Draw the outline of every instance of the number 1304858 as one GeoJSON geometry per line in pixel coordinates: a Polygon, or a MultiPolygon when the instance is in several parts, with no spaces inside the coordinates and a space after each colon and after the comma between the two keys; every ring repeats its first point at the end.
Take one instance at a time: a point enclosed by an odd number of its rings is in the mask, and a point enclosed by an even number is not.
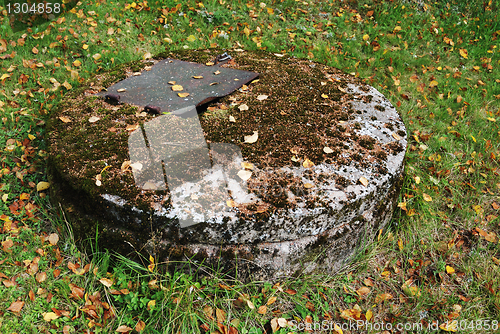
{"type": "Polygon", "coordinates": [[[52,14],[58,14],[62,12],[62,8],[60,3],[51,3],[47,2],[43,3],[13,2],[6,2],[6,10],[8,14],[29,14],[33,15],[52,14]]]}

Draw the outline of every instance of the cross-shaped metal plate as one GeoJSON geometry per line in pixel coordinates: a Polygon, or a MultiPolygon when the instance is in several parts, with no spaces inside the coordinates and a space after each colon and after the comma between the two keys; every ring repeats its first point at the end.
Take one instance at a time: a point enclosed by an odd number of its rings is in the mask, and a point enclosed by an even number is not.
{"type": "Polygon", "coordinates": [[[132,76],[109,87],[106,91],[97,94],[101,96],[109,95],[115,98],[119,96],[119,101],[143,107],[149,106],[154,107],[156,113],[173,112],[194,105],[199,106],[212,100],[229,94],[257,77],[258,73],[234,69],[220,66],[223,62],[212,66],[173,59],[164,59],[153,65],[149,71],[143,71],[141,75],[132,76]]]}

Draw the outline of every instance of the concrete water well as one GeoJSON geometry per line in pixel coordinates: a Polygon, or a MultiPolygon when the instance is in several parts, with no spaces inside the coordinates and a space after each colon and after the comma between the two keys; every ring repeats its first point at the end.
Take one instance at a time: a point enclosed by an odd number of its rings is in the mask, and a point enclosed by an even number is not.
{"type": "MultiPolygon", "coordinates": [[[[310,61],[272,53],[237,50],[225,50],[232,58],[216,65],[213,60],[222,50],[190,50],[163,54],[154,59],[124,65],[108,72],[98,73],[78,90],[70,94],[52,115],[48,129],[49,149],[49,173],[52,185],[51,200],[61,203],[68,215],[76,236],[82,239],[94,236],[98,227],[101,245],[130,255],[136,251],[155,256],[158,261],[184,261],[218,267],[222,272],[238,273],[238,277],[269,280],[304,273],[334,273],[350,257],[361,242],[369,241],[390,219],[400,190],[406,146],[406,131],[400,116],[388,100],[374,88],[334,68],[310,61]],[[135,77],[154,73],[167,58],[201,64],[188,76],[176,74],[151,86],[155,99],[154,113],[143,112],[149,98],[127,100],[126,94],[135,77]],[[250,75],[242,78],[237,90],[216,99],[195,99],[200,88],[193,84],[196,76],[215,82],[222,69],[242,70],[231,75],[258,73],[258,77],[250,75]],[[163,99],[184,99],[186,104],[162,103],[163,99]],[[102,98],[106,95],[120,95],[120,102],[102,98]],[[184,96],[171,88],[176,84],[183,87],[184,96]]],[[[145,85],[140,92],[147,95],[149,87],[145,85]]]]}

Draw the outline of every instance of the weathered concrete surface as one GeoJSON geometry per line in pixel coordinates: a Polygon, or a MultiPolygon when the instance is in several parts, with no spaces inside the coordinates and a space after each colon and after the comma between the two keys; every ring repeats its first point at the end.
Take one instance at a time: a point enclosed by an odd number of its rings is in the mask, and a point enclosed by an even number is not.
{"type": "MultiPolygon", "coordinates": [[[[370,240],[390,219],[400,190],[404,156],[407,144],[404,124],[393,106],[377,90],[324,65],[291,58],[282,59],[268,54],[228,52],[235,57],[235,67],[262,73],[254,88],[234,93],[220,102],[230,104],[224,117],[234,116],[243,128],[223,136],[223,130],[232,124],[222,120],[214,142],[212,126],[217,126],[219,121],[207,121],[200,117],[212,158],[212,167],[200,178],[164,191],[118,189],[120,184],[130,186],[131,171],[116,172],[119,183],[103,183],[102,188],[91,185],[79,188],[77,178],[83,174],[62,165],[57,143],[67,137],[72,132],[57,125],[57,117],[64,115],[64,109],[55,114],[51,130],[51,174],[56,185],[53,198],[60,201],[73,213],[75,233],[82,236],[91,231],[98,221],[104,245],[123,252],[132,251],[131,245],[138,251],[155,255],[159,261],[184,261],[218,267],[224,272],[238,272],[238,278],[271,280],[280,277],[316,272],[333,273],[351,256],[360,243],[370,240]],[[231,160],[220,164],[214,158],[217,145],[223,141],[241,147],[241,154],[234,155],[231,160]],[[218,203],[210,206],[210,210],[200,209],[199,202],[215,193],[214,189],[221,190],[218,203]],[[244,182],[236,173],[244,168],[242,162],[252,163],[251,177],[244,182]],[[244,143],[242,134],[252,134],[257,129],[260,139],[254,144],[244,143]],[[288,139],[287,133],[272,133],[281,123],[291,138],[283,150],[282,142],[288,139]],[[264,123],[266,114],[281,114],[271,123],[264,123]],[[300,108],[312,109],[295,118],[291,115],[300,108]],[[280,147],[279,158],[272,160],[273,147],[280,147]],[[196,222],[185,227],[179,222],[187,218],[196,222]],[[246,104],[251,108],[243,114],[237,107],[246,104]],[[321,71],[312,76],[309,71],[320,67],[321,71]],[[267,94],[269,99],[259,101],[257,96],[267,94]],[[304,130],[294,137],[296,127],[304,130]],[[275,120],[291,118],[290,123],[275,120]],[[284,93],[299,98],[290,100],[284,93]],[[302,104],[293,103],[311,97],[302,104]],[[289,67],[299,72],[287,73],[289,67]],[[294,105],[289,109],[282,109],[289,104],[294,105]],[[308,119],[313,119],[315,123],[309,124],[308,119]]],[[[122,162],[132,158],[119,146],[116,159],[110,152],[105,163],[118,169],[122,162]]],[[[94,79],[92,87],[100,86],[94,79]]],[[[99,174],[99,166],[94,174],[99,174]]]]}

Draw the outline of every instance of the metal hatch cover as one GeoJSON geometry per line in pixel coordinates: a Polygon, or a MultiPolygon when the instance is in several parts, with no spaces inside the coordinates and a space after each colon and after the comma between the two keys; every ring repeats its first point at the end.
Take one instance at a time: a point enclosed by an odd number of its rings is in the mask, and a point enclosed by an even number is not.
{"type": "Polygon", "coordinates": [[[228,95],[245,84],[258,77],[258,73],[219,66],[226,62],[221,62],[213,66],[167,58],[153,65],[149,71],[142,71],[140,75],[132,76],[116,83],[97,95],[102,96],[110,95],[114,98],[118,97],[119,102],[123,102],[142,107],[153,107],[157,113],[171,112],[175,114],[175,111],[194,105],[199,106],[214,99],[228,95]]]}

